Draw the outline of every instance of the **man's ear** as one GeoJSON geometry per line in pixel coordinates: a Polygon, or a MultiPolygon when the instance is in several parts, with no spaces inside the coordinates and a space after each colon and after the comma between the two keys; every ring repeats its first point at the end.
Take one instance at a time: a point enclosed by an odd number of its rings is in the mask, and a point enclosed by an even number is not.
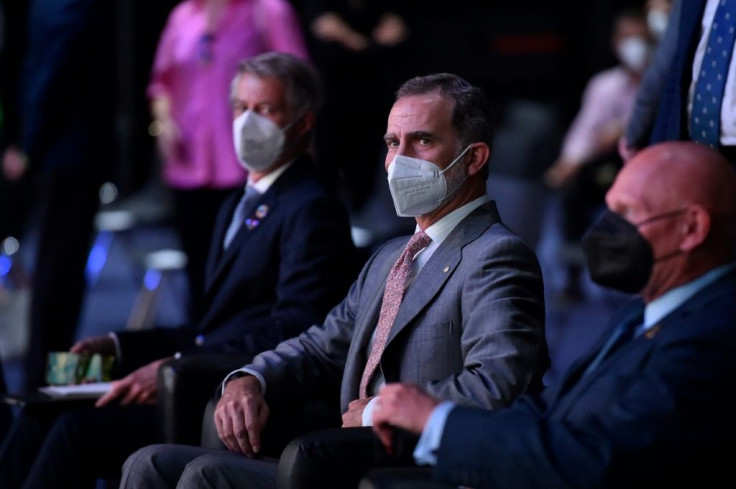
{"type": "Polygon", "coordinates": [[[691,251],[701,245],[707,238],[710,232],[712,219],[708,210],[699,204],[692,204],[686,209],[681,231],[684,235],[680,245],[680,249],[687,252],[691,251]]]}
{"type": "Polygon", "coordinates": [[[300,135],[308,134],[313,128],[316,120],[316,114],[311,110],[307,109],[301,117],[297,123],[297,127],[300,135]]]}
{"type": "Polygon", "coordinates": [[[484,166],[488,164],[490,153],[490,149],[486,143],[479,142],[472,144],[465,157],[467,160],[469,157],[468,170],[468,175],[471,176],[478,174],[484,166]]]}

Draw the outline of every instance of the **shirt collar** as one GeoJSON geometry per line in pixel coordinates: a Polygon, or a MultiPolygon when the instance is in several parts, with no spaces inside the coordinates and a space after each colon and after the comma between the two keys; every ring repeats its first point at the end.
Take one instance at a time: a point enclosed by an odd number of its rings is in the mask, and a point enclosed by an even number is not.
{"type": "Polygon", "coordinates": [[[251,182],[249,177],[248,184],[260,193],[264,194],[285,171],[293,164],[294,160],[293,160],[262,177],[256,182],[251,182]]]}
{"type": "Polygon", "coordinates": [[[677,287],[669,291],[646,305],[644,313],[644,320],[645,328],[649,328],[655,324],[701,290],[736,268],[736,263],[731,263],[716,268],[687,283],[677,287]]]}
{"type": "MultiPolygon", "coordinates": [[[[432,245],[439,246],[462,220],[479,207],[490,201],[490,197],[486,194],[458,208],[444,216],[427,228],[425,232],[432,240],[432,245]]],[[[419,226],[417,225],[415,232],[419,231],[419,226]]]]}

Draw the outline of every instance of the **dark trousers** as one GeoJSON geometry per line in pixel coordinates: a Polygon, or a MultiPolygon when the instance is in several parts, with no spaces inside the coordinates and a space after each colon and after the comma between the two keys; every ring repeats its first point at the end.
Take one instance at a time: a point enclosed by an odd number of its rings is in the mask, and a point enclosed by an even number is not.
{"type": "Polygon", "coordinates": [[[122,465],[126,458],[137,449],[157,442],[156,417],[156,406],[117,406],[106,408],[96,408],[76,403],[48,403],[28,406],[23,410],[14,423],[0,450],[0,488],[11,489],[23,487],[37,489],[77,489],[94,488],[97,478],[120,478],[122,465]]]}

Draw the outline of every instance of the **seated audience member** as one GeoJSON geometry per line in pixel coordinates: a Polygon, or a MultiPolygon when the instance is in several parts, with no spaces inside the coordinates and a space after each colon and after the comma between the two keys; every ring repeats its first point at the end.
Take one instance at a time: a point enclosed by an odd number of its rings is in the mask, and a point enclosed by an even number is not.
{"type": "Polygon", "coordinates": [[[212,487],[275,488],[278,464],[264,460],[262,431],[269,422],[269,410],[285,403],[299,403],[318,388],[340,391],[343,428],[324,432],[327,445],[347,436],[356,450],[349,450],[323,475],[331,480],[313,482],[318,487],[341,487],[356,483],[367,469],[384,461],[384,455],[372,452],[374,437],[368,425],[378,389],[384,382],[415,382],[438,397],[469,406],[499,409],[524,392],[541,390],[542,376],[549,364],[544,331],[543,283],[535,253],[502,224],[494,203],[486,193],[491,133],[483,91],[453,74],[436,74],[407,80],[399,90],[389,116],[386,136],[388,183],[398,215],[416,217],[416,233],[410,238],[396,238],[383,245],[369,260],[343,302],[331,311],[324,323],[257,356],[251,363],[227,377],[213,419],[219,436],[229,451],[170,445],[156,445],[139,450],[126,460],[121,488],[212,487]]]}
{"type": "MultiPolygon", "coordinates": [[[[736,373],[736,266],[733,255],[736,244],[736,172],[716,150],[691,142],[670,142],[648,147],[623,167],[605,199],[609,210],[588,232],[583,241],[592,278],[605,286],[642,295],[615,315],[597,347],[570,369],[557,385],[548,387],[539,395],[524,395],[507,409],[492,412],[446,403],[410,384],[385,385],[374,410],[373,427],[384,444],[389,446],[395,427],[422,434],[413,454],[418,464],[434,464],[433,479],[475,488],[714,487],[727,486],[732,478],[731,458],[736,431],[736,395],[730,386],[736,373]]],[[[420,476],[405,471],[395,478],[383,468],[364,478],[361,489],[421,487],[420,476]]],[[[430,470],[412,469],[423,474],[429,484],[430,470]]]]}
{"type": "Polygon", "coordinates": [[[57,420],[45,411],[26,409],[0,452],[0,487],[92,488],[96,476],[118,476],[124,459],[137,448],[156,442],[156,380],[158,367],[177,352],[185,356],[207,353],[241,355],[244,361],[324,319],[325,314],[342,298],[355,276],[354,254],[346,208],[322,186],[307,150],[320,98],[320,82],[312,67],[290,54],[268,53],[243,61],[233,82],[231,97],[234,120],[235,146],[240,162],[249,170],[248,184],[226,200],[216,221],[206,277],[204,313],[196,323],[177,328],[161,328],[136,332],[125,331],[80,341],[71,348],[75,352],[116,353],[119,369],[130,374],[113,383],[111,391],[98,400],[95,407],[72,409],[57,420]]]}

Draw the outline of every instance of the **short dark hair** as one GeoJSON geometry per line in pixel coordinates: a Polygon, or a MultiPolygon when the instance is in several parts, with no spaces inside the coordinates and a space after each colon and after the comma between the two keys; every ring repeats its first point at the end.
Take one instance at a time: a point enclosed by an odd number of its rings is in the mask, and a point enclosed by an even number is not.
{"type": "Polygon", "coordinates": [[[407,81],[396,91],[396,100],[406,96],[421,95],[437,91],[453,104],[452,124],[457,129],[460,139],[459,151],[470,144],[476,142],[484,142],[492,149],[492,137],[491,110],[486,94],[481,88],[474,86],[459,76],[448,73],[437,73],[424,76],[418,76],[407,81]]]}
{"type": "Polygon", "coordinates": [[[272,76],[280,80],[284,87],[286,102],[293,108],[298,110],[307,109],[317,112],[322,102],[322,90],[321,81],[317,72],[312,66],[305,61],[291,54],[279,52],[267,52],[245,60],[239,64],[238,71],[231,84],[231,100],[234,95],[237,84],[241,76],[246,73],[262,77],[272,76]]]}

